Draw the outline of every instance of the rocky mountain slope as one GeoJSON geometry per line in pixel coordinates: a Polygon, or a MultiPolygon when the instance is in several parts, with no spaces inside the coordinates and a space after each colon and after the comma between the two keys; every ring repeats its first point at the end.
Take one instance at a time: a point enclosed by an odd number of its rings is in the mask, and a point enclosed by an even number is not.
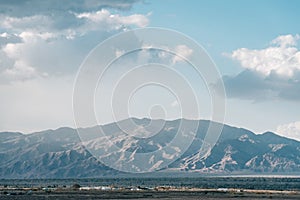
{"type": "MultiPolygon", "coordinates": [[[[0,178],[60,178],[83,177],[99,177],[109,175],[117,175],[123,173],[106,166],[93,157],[87,149],[101,151],[104,159],[112,154],[106,154],[108,146],[101,138],[95,138],[82,142],[79,137],[75,129],[67,128],[60,128],[56,130],[48,130],[27,135],[19,133],[5,132],[0,133],[0,178]]],[[[201,120],[193,141],[187,150],[178,159],[162,170],[176,172],[190,172],[210,174],[237,173],[277,173],[281,174],[290,173],[300,173],[300,142],[279,136],[273,133],[269,132],[259,135],[247,130],[224,125],[222,132],[215,146],[203,154],[200,150],[209,124],[214,122],[201,120]]],[[[121,131],[116,123],[108,124],[101,127],[110,141],[121,149],[120,154],[115,154],[121,161],[122,151],[130,152],[131,157],[125,161],[134,163],[134,159],[138,153],[152,152],[160,149],[171,142],[179,127],[180,120],[164,121],[164,128],[157,134],[147,138],[139,138],[124,134],[120,135],[121,131]]],[[[149,119],[133,119],[138,126],[140,130],[134,130],[128,129],[129,131],[142,133],[147,131],[146,128],[149,119]]],[[[99,127],[94,127],[81,129],[81,132],[86,132],[96,136],[99,131],[99,127]]],[[[177,156],[181,149],[175,148],[174,155],[168,155],[167,157],[177,156]]]]}

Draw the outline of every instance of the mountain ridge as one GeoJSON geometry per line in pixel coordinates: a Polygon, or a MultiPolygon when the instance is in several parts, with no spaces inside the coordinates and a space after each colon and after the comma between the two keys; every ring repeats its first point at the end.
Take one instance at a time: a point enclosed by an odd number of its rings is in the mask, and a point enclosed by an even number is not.
{"type": "MultiPolygon", "coordinates": [[[[256,134],[246,129],[225,125],[219,138],[214,147],[210,148],[204,153],[200,152],[207,129],[212,124],[219,123],[206,120],[196,120],[199,124],[195,137],[188,149],[173,162],[162,170],[161,173],[168,172],[192,172],[203,174],[258,173],[281,173],[286,174],[300,172],[300,142],[268,132],[261,134],[256,134]]],[[[87,149],[99,148],[100,150],[108,146],[104,142],[96,143],[94,139],[83,144],[75,128],[63,127],[57,129],[41,131],[30,134],[26,134],[11,132],[0,132],[0,178],[53,178],[98,177],[110,175],[119,175],[123,173],[102,164],[87,149]]],[[[98,125],[87,128],[81,128],[82,131],[89,133],[94,136],[98,134],[99,126],[103,129],[113,143],[118,146],[124,151],[131,152],[134,159],[137,153],[144,153],[158,150],[163,146],[167,145],[173,138],[179,126],[179,122],[183,119],[165,121],[163,129],[157,134],[148,138],[132,138],[120,136],[120,129],[116,123],[111,123],[104,125],[98,125]]],[[[147,131],[147,123],[150,119],[140,119],[136,118],[132,119],[139,124],[139,130],[131,129],[129,125],[129,131],[138,131],[143,133],[147,131]]],[[[177,156],[169,154],[169,158],[177,156]]],[[[102,156],[109,158],[109,154],[102,156]]],[[[127,125],[125,120],[123,125],[127,125]]]]}

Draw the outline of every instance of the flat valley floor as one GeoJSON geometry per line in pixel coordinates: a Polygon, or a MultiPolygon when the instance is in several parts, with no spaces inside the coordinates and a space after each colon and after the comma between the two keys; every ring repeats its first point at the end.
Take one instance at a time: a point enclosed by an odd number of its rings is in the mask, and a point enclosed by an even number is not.
{"type": "Polygon", "coordinates": [[[128,178],[105,178],[83,179],[0,179],[0,199],[3,200],[33,200],[46,199],[50,200],[59,199],[63,200],[80,199],[88,200],[91,199],[142,199],[146,200],[151,199],[183,199],[216,200],[222,200],[237,199],[248,200],[269,199],[276,200],[283,199],[290,200],[288,199],[300,200],[300,177],[185,177],[179,178],[161,177],[152,178],[130,177],[128,178]]]}
{"type": "Polygon", "coordinates": [[[50,200],[59,199],[63,200],[80,199],[88,200],[91,199],[141,199],[145,200],[152,199],[180,199],[221,200],[238,199],[249,200],[270,199],[274,200],[285,199],[300,199],[300,193],[278,193],[258,192],[260,191],[252,192],[243,192],[235,193],[229,192],[207,191],[99,191],[95,190],[91,191],[82,191],[65,190],[61,191],[56,191],[48,193],[44,191],[34,191],[30,193],[30,194],[18,191],[11,191],[1,192],[0,197],[1,200],[9,200],[13,199],[32,200],[46,199],[50,200]]]}

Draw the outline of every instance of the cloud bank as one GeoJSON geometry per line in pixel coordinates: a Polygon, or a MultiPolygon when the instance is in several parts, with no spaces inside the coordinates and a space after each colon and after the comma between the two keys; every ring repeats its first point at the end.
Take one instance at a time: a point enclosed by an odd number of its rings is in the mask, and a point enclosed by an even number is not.
{"type": "Polygon", "coordinates": [[[299,35],[281,35],[273,40],[268,47],[261,49],[253,49],[241,48],[234,51],[230,54],[231,58],[239,63],[245,70],[235,76],[227,76],[223,77],[228,96],[234,98],[238,98],[254,100],[279,99],[291,100],[296,101],[300,100],[300,86],[299,82],[300,78],[300,52],[297,46],[297,42],[300,38],[299,35]]]}
{"type": "Polygon", "coordinates": [[[0,25],[1,29],[0,36],[0,84],[27,80],[39,77],[58,76],[75,73],[87,53],[96,45],[108,37],[116,33],[127,29],[131,27],[145,27],[149,24],[148,15],[138,14],[122,15],[122,10],[129,10],[136,1],[134,0],[118,0],[114,1],[104,0],[99,1],[91,0],[63,1],[63,3],[57,0],[49,1],[26,0],[22,1],[0,1],[0,25]]]}
{"type": "Polygon", "coordinates": [[[137,0],[54,0],[10,0],[4,1],[0,0],[0,91],[1,97],[0,112],[0,129],[4,131],[10,130],[30,132],[52,127],[73,126],[72,99],[72,90],[75,74],[86,55],[98,44],[114,34],[131,28],[148,26],[149,20],[149,13],[128,13],[137,0]]]}

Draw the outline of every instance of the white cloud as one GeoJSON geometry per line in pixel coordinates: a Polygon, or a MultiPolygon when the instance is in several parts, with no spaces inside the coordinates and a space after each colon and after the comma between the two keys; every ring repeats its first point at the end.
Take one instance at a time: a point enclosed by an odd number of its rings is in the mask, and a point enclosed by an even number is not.
{"type": "MultiPolygon", "coordinates": [[[[148,15],[137,14],[125,15],[113,13],[106,9],[102,8],[103,4],[107,8],[114,7],[123,9],[128,8],[136,1],[125,1],[119,0],[114,3],[103,1],[99,4],[96,1],[94,5],[99,5],[101,9],[97,11],[93,11],[96,7],[85,5],[88,9],[75,9],[70,5],[69,9],[63,12],[59,9],[52,12],[33,11],[25,15],[12,12],[6,14],[3,11],[0,15],[0,27],[4,28],[0,36],[0,73],[2,77],[6,76],[5,80],[17,80],[17,76],[22,80],[26,80],[37,76],[29,76],[29,71],[39,72],[39,74],[60,75],[67,73],[75,73],[80,64],[89,51],[95,46],[111,35],[120,31],[122,31],[131,26],[143,27],[149,24],[148,15]],[[81,14],[74,14],[73,9],[81,14]],[[21,76],[26,70],[26,76],[21,76]]],[[[91,1],[86,1],[86,3],[91,3],[91,1]]],[[[56,6],[52,5],[49,9],[56,6]]]]}
{"type": "Polygon", "coordinates": [[[8,36],[8,33],[4,32],[5,33],[1,33],[0,36],[0,37],[4,38],[8,38],[9,34],[8,36]]]}
{"type": "Polygon", "coordinates": [[[23,44],[21,43],[8,43],[2,48],[2,52],[4,53],[6,57],[5,59],[9,59],[13,62],[11,66],[5,66],[1,68],[5,68],[0,72],[0,76],[2,80],[1,82],[5,82],[18,81],[18,80],[23,81],[30,79],[35,78],[39,76],[39,74],[35,68],[25,59],[23,59],[23,53],[22,48],[23,44]]]}
{"type": "Polygon", "coordinates": [[[277,128],[277,133],[282,136],[290,138],[297,140],[299,140],[300,142],[300,121],[296,122],[290,123],[289,124],[279,125],[277,128]]]}
{"type": "MultiPolygon", "coordinates": [[[[18,66],[27,66],[35,70],[39,75],[48,74],[51,76],[63,76],[67,74],[75,73],[85,56],[94,45],[92,42],[89,46],[80,39],[76,39],[70,40],[64,37],[62,38],[57,38],[51,33],[22,32],[18,36],[23,40],[18,43],[9,43],[4,45],[0,51],[1,58],[0,67],[0,74],[6,74],[7,80],[16,81],[18,77],[24,80],[21,76],[7,76],[7,71],[11,71],[20,72],[20,67],[15,67],[18,66]]],[[[38,76],[26,76],[26,79],[35,78],[38,76]]],[[[20,74],[18,73],[8,73],[11,74],[20,74]]]]}
{"type": "Polygon", "coordinates": [[[91,29],[93,27],[105,27],[113,30],[123,28],[123,27],[133,25],[139,27],[144,27],[148,25],[149,21],[147,17],[147,16],[139,14],[135,14],[127,16],[122,16],[118,14],[113,14],[109,12],[109,11],[105,9],[101,9],[100,11],[94,12],[86,12],[78,14],[74,14],[77,18],[82,19],[87,19],[88,21],[86,25],[88,27],[91,29]]]}
{"type": "Polygon", "coordinates": [[[42,1],[38,0],[25,0],[21,1],[0,1],[0,85],[1,101],[0,108],[1,130],[27,131],[58,127],[64,125],[72,125],[73,121],[72,108],[72,90],[75,74],[88,52],[101,42],[110,36],[132,26],[143,27],[149,23],[148,15],[124,12],[132,7],[138,0],[75,0],[66,0],[62,4],[61,0],[42,1]],[[80,18],[76,17],[75,12],[88,14],[80,18]],[[94,14],[94,20],[87,18],[94,14]]]}
{"type": "Polygon", "coordinates": [[[236,50],[232,52],[231,57],[235,60],[239,61],[242,67],[247,69],[254,70],[266,76],[270,75],[271,73],[275,73],[278,75],[285,77],[292,77],[296,71],[300,70],[300,51],[296,46],[299,35],[283,35],[278,37],[272,41],[272,45],[264,49],[253,49],[241,48],[236,50]]]}
{"type": "Polygon", "coordinates": [[[289,34],[290,35],[283,35],[279,36],[271,42],[273,43],[271,44],[279,45],[279,46],[284,48],[290,46],[295,46],[297,44],[297,40],[299,40],[299,38],[300,38],[298,34],[294,36],[289,34]]]}
{"type": "Polygon", "coordinates": [[[144,43],[141,47],[142,51],[140,52],[147,55],[143,57],[156,57],[160,60],[155,60],[160,63],[173,64],[173,65],[179,62],[183,62],[184,60],[184,58],[189,59],[193,52],[194,51],[187,46],[183,44],[178,45],[172,48],[168,46],[158,46],[151,44],[144,43]]]}
{"type": "Polygon", "coordinates": [[[87,12],[78,14],[75,13],[75,16],[80,19],[85,18],[95,22],[99,22],[107,20],[111,15],[109,11],[104,9],[101,10],[96,12],[90,12],[92,13],[87,12]]]}
{"type": "Polygon", "coordinates": [[[37,32],[31,31],[27,31],[25,32],[21,32],[19,35],[20,39],[21,37],[24,43],[29,42],[35,42],[39,39],[43,40],[47,40],[55,38],[57,36],[53,33],[49,32],[37,32]]]}
{"type": "Polygon", "coordinates": [[[223,82],[226,88],[227,97],[239,98],[256,101],[265,100],[275,100],[282,99],[290,101],[300,101],[300,50],[298,49],[297,42],[300,38],[299,35],[283,35],[274,39],[269,47],[262,49],[253,49],[241,48],[234,51],[230,55],[230,57],[240,62],[241,66],[246,69],[234,76],[223,76],[223,82]]]}
{"type": "Polygon", "coordinates": [[[36,69],[30,66],[26,63],[22,61],[16,61],[13,67],[5,70],[2,74],[3,78],[10,80],[23,80],[32,79],[30,78],[38,77],[39,74],[37,73],[36,69]]]}
{"type": "MultiPolygon", "coordinates": [[[[149,14],[145,15],[139,14],[126,15],[114,14],[106,9],[102,9],[98,11],[92,12],[75,13],[71,11],[67,11],[61,15],[44,15],[40,14],[36,15],[20,17],[13,17],[4,15],[0,15],[0,26],[5,30],[19,34],[23,32],[26,33],[33,33],[36,37],[36,35],[45,36],[45,34],[50,35],[51,33],[51,37],[65,37],[69,39],[74,39],[74,37],[83,35],[90,31],[102,31],[121,30],[125,29],[129,26],[143,27],[147,26],[149,22],[148,18],[149,14]]],[[[3,36],[9,34],[5,32],[3,36]]]]}
{"type": "Polygon", "coordinates": [[[119,15],[115,15],[111,17],[114,18],[116,18],[116,21],[120,21],[118,22],[121,23],[125,25],[135,25],[139,27],[144,27],[148,25],[149,23],[149,21],[147,17],[148,15],[146,16],[138,14],[133,14],[133,15],[121,17],[119,15]]]}
{"type": "Polygon", "coordinates": [[[175,47],[175,51],[176,55],[177,55],[179,56],[174,56],[173,59],[173,64],[175,64],[177,62],[183,61],[183,57],[184,58],[188,59],[192,54],[193,52],[194,51],[185,45],[179,45],[175,47]]]}
{"type": "MultiPolygon", "coordinates": [[[[95,23],[87,21],[79,26],[72,29],[61,30],[57,30],[51,25],[47,26],[46,24],[52,22],[43,20],[42,23],[46,26],[40,29],[39,26],[36,26],[38,19],[44,19],[36,16],[20,18],[6,18],[6,22],[2,22],[10,33],[4,32],[0,34],[0,43],[3,47],[0,50],[0,73],[2,78],[5,78],[0,82],[9,81],[17,81],[19,77],[22,81],[37,77],[37,70],[41,74],[57,75],[59,74],[63,75],[70,72],[74,73],[90,49],[109,36],[108,30],[118,31],[119,28],[131,25],[146,25],[147,18],[145,24],[142,15],[134,15],[126,16],[114,15],[106,10],[101,10],[104,17],[95,23]],[[20,22],[25,18],[24,25],[20,22]],[[32,18],[32,24],[27,26],[32,18]],[[90,43],[84,43],[85,38],[90,43]]],[[[99,17],[98,14],[94,17],[99,17]]]]}
{"type": "Polygon", "coordinates": [[[2,15],[0,18],[1,19],[0,24],[2,28],[10,30],[18,31],[35,30],[44,31],[50,29],[53,25],[54,22],[52,18],[51,20],[51,17],[42,15],[36,15],[23,17],[17,18],[18,17],[13,17],[2,15]]]}
{"type": "Polygon", "coordinates": [[[61,0],[52,0],[48,1],[34,0],[27,0],[17,1],[9,0],[7,1],[0,1],[0,13],[18,17],[31,16],[33,13],[38,14],[42,14],[46,13],[56,15],[58,16],[67,11],[74,10],[78,12],[92,11],[99,10],[102,8],[110,8],[122,10],[127,10],[131,8],[133,4],[140,0],[80,0],[66,0],[62,2],[61,0]]]}
{"type": "Polygon", "coordinates": [[[0,33],[0,46],[7,45],[5,44],[12,43],[17,43],[21,42],[21,38],[16,34],[10,34],[6,32],[2,32],[4,33],[0,33]]]}

